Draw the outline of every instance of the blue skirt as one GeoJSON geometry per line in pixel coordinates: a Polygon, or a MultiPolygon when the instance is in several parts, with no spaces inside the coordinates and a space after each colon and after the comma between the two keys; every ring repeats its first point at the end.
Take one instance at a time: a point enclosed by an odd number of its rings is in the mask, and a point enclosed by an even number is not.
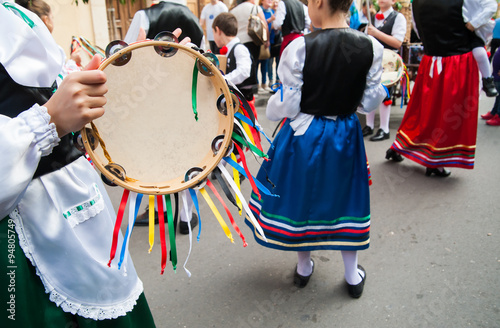
{"type": "Polygon", "coordinates": [[[268,153],[270,161],[264,162],[256,178],[279,197],[261,195],[261,199],[253,192],[249,204],[251,209],[264,231],[267,243],[258,233],[250,220],[245,221],[253,231],[256,241],[264,246],[276,249],[298,251],[325,250],[361,250],[369,247],[370,214],[369,193],[369,185],[367,161],[361,129],[357,116],[354,114],[346,116],[339,116],[335,121],[319,116],[315,117],[305,133],[300,136],[294,136],[294,131],[286,122],[273,143],[274,147],[268,153]]]}

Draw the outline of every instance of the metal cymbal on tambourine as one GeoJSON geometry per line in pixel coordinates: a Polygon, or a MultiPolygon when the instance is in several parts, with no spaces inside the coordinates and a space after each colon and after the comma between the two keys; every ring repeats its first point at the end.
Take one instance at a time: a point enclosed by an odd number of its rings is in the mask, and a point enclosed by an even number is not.
{"type": "Polygon", "coordinates": [[[145,41],[127,45],[122,42],[114,42],[109,51],[109,56],[98,68],[106,73],[108,90],[104,115],[81,130],[83,145],[98,170],[111,182],[129,190],[144,194],[168,194],[199,186],[227,153],[232,145],[231,139],[235,109],[234,96],[230,91],[212,56],[203,55],[187,46],[178,44],[174,41],[145,41]],[[193,168],[199,168],[196,175],[185,175],[193,168]],[[121,176],[122,170],[110,170],[106,167],[121,167],[125,173],[121,176]],[[97,138],[99,142],[93,142],[94,150],[90,145],[90,137],[97,138]],[[215,137],[217,151],[212,150],[215,137]],[[195,68],[200,74],[193,75],[195,68]]]}

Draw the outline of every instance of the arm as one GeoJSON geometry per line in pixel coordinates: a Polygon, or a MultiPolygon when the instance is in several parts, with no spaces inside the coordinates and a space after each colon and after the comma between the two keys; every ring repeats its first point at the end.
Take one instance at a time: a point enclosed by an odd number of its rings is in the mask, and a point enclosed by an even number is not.
{"type": "Polygon", "coordinates": [[[373,55],[374,55],[372,64],[367,76],[366,81],[366,85],[363,97],[360,105],[357,110],[362,113],[367,113],[377,109],[387,95],[385,88],[381,84],[381,77],[383,70],[382,66],[383,52],[383,47],[374,37],[370,37],[372,41],[373,47],[373,55]]]}
{"type": "Polygon", "coordinates": [[[234,51],[236,62],[236,68],[231,72],[224,77],[231,82],[236,85],[241,83],[247,79],[251,74],[252,59],[251,58],[250,53],[247,48],[243,45],[235,45],[234,51]]]}
{"type": "Polygon", "coordinates": [[[303,76],[302,72],[305,60],[305,41],[303,37],[299,37],[290,43],[285,49],[281,57],[278,69],[278,74],[282,83],[282,90],[278,91],[269,99],[266,110],[266,115],[269,120],[274,121],[278,121],[286,117],[294,119],[300,113],[301,91],[303,83],[303,76]],[[283,96],[283,101],[280,100],[283,96]]]}
{"type": "Polygon", "coordinates": [[[139,32],[142,27],[146,34],[146,36],[149,29],[149,21],[146,15],[143,10],[138,10],[135,14],[130,26],[124,39],[126,43],[130,44],[137,41],[139,36],[139,32]]]}
{"type": "Polygon", "coordinates": [[[464,0],[463,10],[464,18],[465,22],[471,24],[474,29],[476,29],[485,24],[493,17],[497,10],[497,4],[495,0],[464,0]]]}
{"type": "Polygon", "coordinates": [[[275,20],[273,21],[272,28],[275,29],[280,29],[284,21],[284,19],[286,15],[286,7],[283,1],[281,1],[278,3],[278,7],[275,16],[275,20]]]}
{"type": "Polygon", "coordinates": [[[401,47],[403,41],[406,34],[406,18],[402,14],[398,14],[395,21],[392,31],[391,35],[386,34],[382,32],[372,25],[368,25],[368,34],[373,36],[378,40],[392,47],[397,49],[401,47]]]}
{"type": "MultiPolygon", "coordinates": [[[[76,131],[80,129],[87,123],[103,115],[105,100],[104,95],[107,91],[105,84],[106,77],[103,71],[92,70],[72,73],[64,79],[59,89],[43,107],[36,104],[13,119],[0,115],[0,152],[2,156],[0,163],[0,217],[2,218],[12,211],[23,195],[30,182],[42,156],[47,156],[59,142],[59,138],[71,131],[76,131]]],[[[96,55],[86,68],[97,68],[101,58],[96,55]]]]}

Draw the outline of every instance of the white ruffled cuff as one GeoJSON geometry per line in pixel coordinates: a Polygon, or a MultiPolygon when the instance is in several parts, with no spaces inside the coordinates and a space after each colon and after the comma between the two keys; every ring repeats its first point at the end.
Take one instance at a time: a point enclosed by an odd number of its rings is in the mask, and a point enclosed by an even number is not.
{"type": "Polygon", "coordinates": [[[19,114],[18,117],[23,120],[30,130],[35,136],[33,141],[38,147],[41,152],[42,157],[50,154],[53,148],[59,144],[60,140],[58,136],[55,124],[50,122],[50,116],[45,107],[35,104],[32,108],[19,114]]]}

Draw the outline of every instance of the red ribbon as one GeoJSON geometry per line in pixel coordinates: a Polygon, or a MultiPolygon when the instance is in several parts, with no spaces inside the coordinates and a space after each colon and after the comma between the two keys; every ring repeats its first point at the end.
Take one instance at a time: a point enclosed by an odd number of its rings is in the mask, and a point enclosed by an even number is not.
{"type": "Polygon", "coordinates": [[[166,266],[167,258],[167,250],[166,245],[165,230],[164,215],[163,202],[162,195],[157,195],[157,202],[159,221],[160,234],[161,248],[161,274],[163,274],[166,266]]]}
{"type": "Polygon", "coordinates": [[[382,13],[377,13],[375,16],[376,19],[379,20],[384,20],[385,18],[384,14],[382,13]]]}
{"type": "Polygon", "coordinates": [[[226,55],[228,51],[228,50],[227,46],[223,46],[220,50],[221,51],[219,51],[221,55],[226,55]]]}
{"type": "Polygon", "coordinates": [[[211,189],[213,193],[220,202],[224,208],[230,220],[232,225],[235,230],[239,235],[243,241],[243,246],[245,247],[248,245],[240,229],[236,223],[230,211],[226,205],[222,198],[210,180],[207,179],[207,183],[206,181],[207,186],[211,189]]]}
{"type": "Polygon", "coordinates": [[[129,194],[129,190],[125,189],[124,190],[117,215],[117,220],[116,218],[115,225],[113,235],[112,244],[110,254],[110,258],[108,263],[108,267],[110,267],[111,263],[115,256],[117,247],[118,237],[126,205],[128,200],[129,194]]]}
{"type": "Polygon", "coordinates": [[[244,169],[246,173],[252,187],[253,192],[257,195],[259,200],[261,200],[261,195],[256,185],[252,175],[251,174],[246,163],[246,160],[244,154],[242,150],[239,146],[237,142],[234,142],[234,146],[235,146],[240,156],[241,161],[243,164],[244,169]]]}

